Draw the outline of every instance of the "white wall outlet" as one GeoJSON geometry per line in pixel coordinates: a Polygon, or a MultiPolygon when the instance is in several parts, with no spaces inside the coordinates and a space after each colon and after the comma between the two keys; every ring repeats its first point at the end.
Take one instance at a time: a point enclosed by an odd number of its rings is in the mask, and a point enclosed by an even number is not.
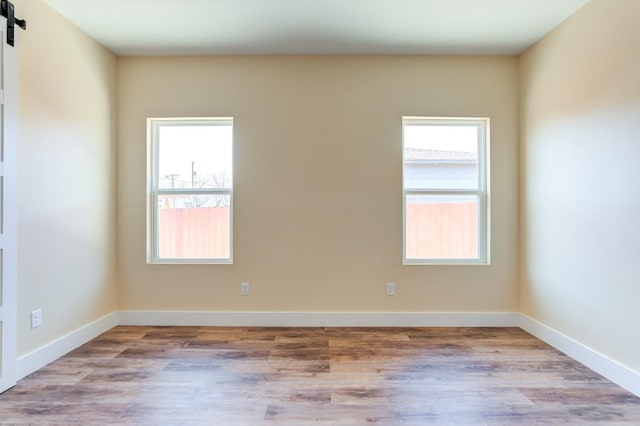
{"type": "Polygon", "coordinates": [[[241,295],[244,296],[248,296],[250,293],[250,287],[249,283],[243,282],[245,283],[241,283],[241,295]]]}
{"type": "Polygon", "coordinates": [[[34,329],[40,327],[42,324],[42,309],[38,309],[31,312],[31,328],[34,329]]]}
{"type": "Polygon", "coordinates": [[[395,284],[393,283],[387,283],[386,286],[386,295],[389,296],[394,296],[395,294],[395,284]]]}

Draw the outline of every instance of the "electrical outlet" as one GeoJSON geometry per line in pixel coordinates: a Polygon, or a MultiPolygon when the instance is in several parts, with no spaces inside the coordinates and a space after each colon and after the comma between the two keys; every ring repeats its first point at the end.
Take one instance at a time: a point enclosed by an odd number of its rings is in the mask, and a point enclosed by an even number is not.
{"type": "Polygon", "coordinates": [[[394,296],[395,294],[395,284],[393,283],[387,283],[386,286],[386,295],[389,296],[394,296]]]}
{"type": "Polygon", "coordinates": [[[248,296],[250,293],[250,288],[249,283],[244,282],[246,283],[241,283],[241,295],[244,296],[248,296]]]}
{"type": "Polygon", "coordinates": [[[31,312],[31,328],[34,329],[40,327],[42,324],[42,309],[38,309],[31,312]]]}

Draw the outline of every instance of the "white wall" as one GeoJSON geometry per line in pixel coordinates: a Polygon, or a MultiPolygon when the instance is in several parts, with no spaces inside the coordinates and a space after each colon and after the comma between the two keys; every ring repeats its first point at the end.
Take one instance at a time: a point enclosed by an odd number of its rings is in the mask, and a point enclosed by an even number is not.
{"type": "Polygon", "coordinates": [[[640,254],[640,86],[640,3],[636,0],[593,0],[580,11],[521,57],[522,210],[521,265],[521,312],[635,370],[640,372],[640,279],[638,273],[640,254]]]}
{"type": "Polygon", "coordinates": [[[115,275],[115,84],[116,58],[59,15],[41,0],[17,0],[16,7],[20,16],[28,21],[28,31],[19,30],[19,203],[18,243],[19,247],[18,282],[18,355],[23,355],[116,310],[115,275]],[[38,307],[43,310],[43,327],[30,330],[30,312],[38,307]]]}

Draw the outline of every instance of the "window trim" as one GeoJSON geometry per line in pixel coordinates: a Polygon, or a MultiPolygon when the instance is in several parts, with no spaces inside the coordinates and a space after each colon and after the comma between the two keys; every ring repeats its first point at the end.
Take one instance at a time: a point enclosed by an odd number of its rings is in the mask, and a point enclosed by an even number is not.
{"type": "Polygon", "coordinates": [[[403,193],[402,218],[403,225],[402,234],[402,247],[403,265],[490,265],[490,147],[490,119],[486,117],[482,118],[470,117],[438,117],[402,116],[402,189],[403,193]],[[405,189],[405,128],[407,124],[417,125],[466,126],[478,127],[478,186],[478,190],[436,189],[405,189]],[[407,259],[406,250],[407,246],[406,225],[406,212],[407,197],[412,195],[470,195],[478,197],[478,257],[473,259],[441,259],[437,258],[427,259],[407,259]]]}
{"type": "Polygon", "coordinates": [[[158,118],[147,118],[147,239],[147,248],[146,252],[147,264],[233,264],[234,242],[234,204],[233,200],[234,174],[234,150],[233,143],[234,121],[233,117],[216,117],[172,118],[160,117],[158,118]],[[159,144],[158,131],[160,127],[169,126],[186,126],[184,125],[194,126],[231,125],[232,135],[232,171],[231,186],[223,188],[179,188],[163,189],[159,188],[159,144]],[[158,204],[158,198],[162,195],[175,195],[178,194],[210,195],[215,194],[229,195],[230,199],[230,250],[228,258],[159,258],[159,236],[157,208],[158,204]]]}

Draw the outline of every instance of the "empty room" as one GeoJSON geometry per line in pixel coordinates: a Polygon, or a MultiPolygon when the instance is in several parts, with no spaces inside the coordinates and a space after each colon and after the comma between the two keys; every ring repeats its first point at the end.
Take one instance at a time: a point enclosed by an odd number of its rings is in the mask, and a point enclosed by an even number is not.
{"type": "Polygon", "coordinates": [[[640,258],[640,48],[640,0],[16,0],[1,2],[2,64],[0,250],[0,424],[112,425],[254,425],[591,424],[640,425],[640,280],[635,266],[640,258]]]}

